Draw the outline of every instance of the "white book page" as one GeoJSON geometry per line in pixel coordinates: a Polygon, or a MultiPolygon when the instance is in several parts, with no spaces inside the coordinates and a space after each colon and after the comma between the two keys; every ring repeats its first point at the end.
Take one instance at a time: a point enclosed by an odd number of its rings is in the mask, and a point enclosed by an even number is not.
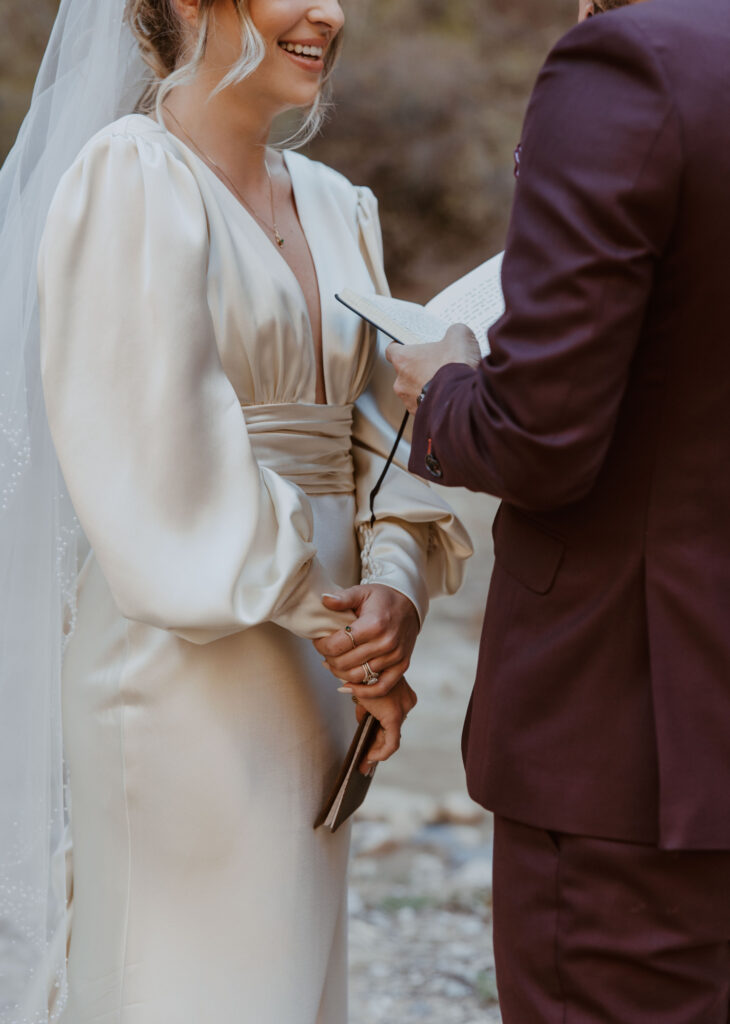
{"type": "Polygon", "coordinates": [[[487,329],[504,314],[505,306],[501,283],[501,271],[503,252],[498,254],[449,286],[426,304],[426,310],[448,324],[463,323],[470,327],[477,337],[483,356],[489,352],[487,329]]]}
{"type": "Polygon", "coordinates": [[[442,291],[424,307],[417,304],[379,295],[364,296],[344,288],[336,297],[345,305],[394,339],[404,344],[416,344],[440,341],[451,324],[465,323],[475,332],[483,356],[489,353],[487,330],[504,312],[504,301],[501,286],[501,267],[503,254],[499,253],[442,291]]]}
{"type": "Polygon", "coordinates": [[[363,296],[348,289],[343,289],[336,298],[390,336],[404,344],[414,344],[441,341],[449,325],[417,303],[413,303],[380,295],[363,296]]]}

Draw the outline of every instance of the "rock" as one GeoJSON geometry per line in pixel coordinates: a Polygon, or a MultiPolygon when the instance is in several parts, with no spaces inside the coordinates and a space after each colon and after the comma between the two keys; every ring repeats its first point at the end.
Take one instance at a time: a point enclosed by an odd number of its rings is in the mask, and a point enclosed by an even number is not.
{"type": "Polygon", "coordinates": [[[446,874],[446,869],[442,860],[437,856],[427,853],[417,853],[413,856],[410,875],[411,884],[416,891],[429,892],[437,891],[443,886],[446,874]]]}
{"type": "Polygon", "coordinates": [[[487,812],[480,806],[473,802],[467,793],[458,791],[447,794],[438,801],[436,817],[434,823],[460,825],[478,825],[487,819],[487,812]]]}
{"type": "Polygon", "coordinates": [[[348,889],[348,912],[351,917],[361,914],[364,909],[364,902],[358,890],[351,886],[348,889]]]}
{"type": "Polygon", "coordinates": [[[350,871],[350,880],[362,889],[365,883],[369,880],[376,878],[378,874],[378,865],[376,861],[366,856],[354,856],[351,862],[350,871]]]}
{"type": "Polygon", "coordinates": [[[469,964],[473,955],[473,943],[469,943],[462,941],[450,942],[448,950],[449,956],[453,961],[459,964],[469,964]]]}
{"type": "Polygon", "coordinates": [[[367,821],[386,822],[391,826],[394,835],[403,840],[409,838],[425,824],[434,820],[438,813],[438,803],[429,796],[390,786],[372,786],[365,803],[356,816],[358,821],[367,821]]]}
{"type": "Polygon", "coordinates": [[[472,986],[453,979],[448,978],[443,980],[441,988],[445,996],[451,999],[459,999],[471,994],[472,986]]]}
{"type": "Polygon", "coordinates": [[[459,932],[462,937],[474,939],[478,939],[478,945],[481,949],[487,945],[490,929],[482,915],[487,909],[483,904],[482,906],[472,908],[478,913],[470,914],[462,914],[459,925],[459,932]]]}
{"type": "Polygon", "coordinates": [[[383,854],[392,850],[398,846],[400,839],[392,825],[384,821],[361,821],[353,832],[352,844],[354,856],[383,854]]]}
{"type": "Polygon", "coordinates": [[[369,969],[369,973],[373,978],[384,979],[389,977],[392,972],[392,968],[389,963],[381,961],[377,961],[370,964],[369,969]]]}
{"type": "Polygon", "coordinates": [[[451,892],[467,893],[477,891],[491,891],[492,885],[492,861],[487,858],[478,857],[469,860],[448,879],[448,887],[451,892]]]}
{"type": "Polygon", "coordinates": [[[475,853],[486,852],[489,847],[489,840],[484,834],[484,830],[473,826],[445,825],[427,825],[414,838],[419,846],[437,850],[440,854],[448,859],[452,865],[457,866],[474,857],[475,853]]]}

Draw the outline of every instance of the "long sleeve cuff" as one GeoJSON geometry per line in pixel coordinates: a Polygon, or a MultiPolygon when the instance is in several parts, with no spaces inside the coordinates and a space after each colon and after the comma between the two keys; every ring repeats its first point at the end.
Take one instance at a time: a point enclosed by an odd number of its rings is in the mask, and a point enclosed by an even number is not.
{"type": "Polygon", "coordinates": [[[428,569],[428,548],[430,527],[428,523],[412,524],[385,520],[377,522],[374,527],[362,524],[359,529],[361,548],[362,582],[386,585],[406,596],[415,607],[422,626],[428,611],[429,604],[428,569]]]}
{"type": "Polygon", "coordinates": [[[354,621],[354,615],[350,612],[337,612],[329,610],[322,604],[323,594],[336,594],[341,590],[326,571],[316,556],[303,570],[301,577],[281,610],[277,612],[272,620],[278,625],[301,637],[316,639],[324,637],[354,621]]]}

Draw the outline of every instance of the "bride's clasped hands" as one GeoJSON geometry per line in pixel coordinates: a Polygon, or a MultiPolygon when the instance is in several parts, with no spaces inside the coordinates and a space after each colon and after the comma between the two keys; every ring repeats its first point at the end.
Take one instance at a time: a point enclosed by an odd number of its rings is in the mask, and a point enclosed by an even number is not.
{"type": "Polygon", "coordinates": [[[323,595],[323,604],[331,611],[351,611],[358,617],[349,625],[313,643],[334,676],[345,684],[339,692],[352,695],[358,706],[358,721],[369,711],[379,722],[380,726],[375,742],[368,752],[368,763],[374,763],[387,760],[399,749],[403,722],[417,702],[417,696],[404,677],[407,671],[420,628],[419,616],[412,602],[397,590],[383,584],[361,584],[334,594],[323,595]]]}

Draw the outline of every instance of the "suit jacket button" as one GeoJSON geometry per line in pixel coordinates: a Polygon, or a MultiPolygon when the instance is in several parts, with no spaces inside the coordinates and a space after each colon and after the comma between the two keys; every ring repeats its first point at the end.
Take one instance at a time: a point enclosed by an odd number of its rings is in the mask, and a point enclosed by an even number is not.
{"type": "Polygon", "coordinates": [[[430,474],[438,479],[444,475],[439,461],[433,454],[429,453],[425,457],[425,464],[430,474]]]}

